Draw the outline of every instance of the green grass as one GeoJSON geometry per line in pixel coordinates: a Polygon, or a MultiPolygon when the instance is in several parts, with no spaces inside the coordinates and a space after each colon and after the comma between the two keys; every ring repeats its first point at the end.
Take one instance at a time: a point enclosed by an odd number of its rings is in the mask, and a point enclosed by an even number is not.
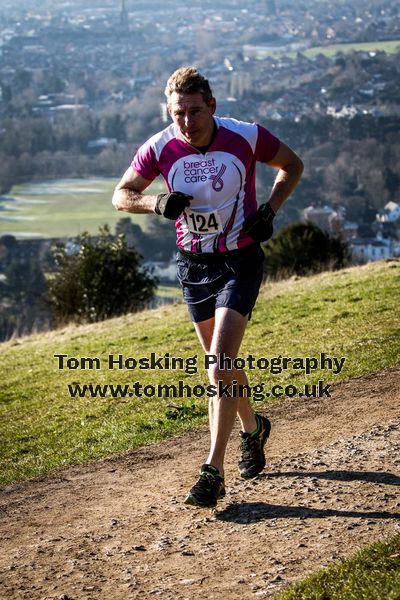
{"type": "Polygon", "coordinates": [[[400,40],[394,40],[392,41],[372,42],[354,43],[332,44],[326,46],[322,46],[310,48],[303,52],[306,56],[311,58],[319,54],[323,54],[327,56],[331,57],[340,52],[346,53],[353,51],[362,51],[366,52],[377,51],[383,51],[389,54],[400,52],[400,40]]]}
{"type": "MultiPolygon", "coordinates": [[[[184,305],[180,303],[91,325],[72,326],[53,332],[10,341],[0,345],[0,476],[3,483],[36,476],[68,464],[73,464],[138,447],[206,422],[207,399],[127,398],[70,398],[67,383],[126,384],[138,381],[144,384],[171,384],[180,379],[191,386],[207,383],[201,350],[184,305]],[[160,358],[167,353],[175,357],[198,357],[198,372],[190,374],[182,370],[109,370],[107,363],[108,354],[121,354],[125,357],[149,357],[153,351],[160,358]],[[66,354],[70,357],[98,357],[101,361],[101,370],[59,370],[53,354],[66,354]],[[169,404],[185,407],[180,411],[170,410],[169,404]]],[[[391,261],[264,286],[246,334],[240,356],[252,354],[257,357],[315,357],[324,352],[332,356],[347,358],[341,374],[318,370],[307,376],[301,371],[290,369],[273,375],[267,370],[253,370],[249,372],[251,383],[302,385],[322,379],[328,384],[399,363],[400,352],[400,311],[398,297],[400,278],[400,261],[391,261]]]]}
{"type": "MultiPolygon", "coordinates": [[[[113,207],[111,201],[114,188],[117,183],[117,179],[66,179],[37,183],[15,185],[7,196],[15,199],[0,203],[0,207],[4,208],[0,213],[0,235],[10,233],[20,238],[25,237],[33,238],[74,236],[86,231],[92,234],[98,233],[99,226],[107,223],[112,227],[127,214],[116,211],[113,207]]],[[[146,229],[146,215],[132,215],[131,220],[146,229]]],[[[148,189],[148,193],[157,193],[164,189],[162,182],[157,180],[148,189]]]]}
{"type": "Polygon", "coordinates": [[[353,558],[339,562],[308,577],[303,581],[290,587],[285,591],[275,596],[275,600],[399,600],[400,596],[400,535],[396,535],[388,541],[376,543],[362,550],[353,558]]]}
{"type": "MultiPolygon", "coordinates": [[[[354,51],[372,52],[373,51],[383,51],[389,54],[400,52],[400,40],[392,40],[390,41],[362,42],[358,43],[341,43],[318,46],[300,50],[301,53],[310,58],[312,58],[320,54],[332,57],[341,52],[346,53],[354,51]]],[[[278,49],[268,49],[258,45],[257,57],[260,59],[264,59],[271,56],[287,56],[293,58],[297,57],[297,51],[293,51],[278,49]]]]}
{"type": "Polygon", "coordinates": [[[179,299],[182,296],[181,289],[178,285],[174,284],[161,284],[163,285],[158,285],[156,295],[165,298],[179,299]]]}

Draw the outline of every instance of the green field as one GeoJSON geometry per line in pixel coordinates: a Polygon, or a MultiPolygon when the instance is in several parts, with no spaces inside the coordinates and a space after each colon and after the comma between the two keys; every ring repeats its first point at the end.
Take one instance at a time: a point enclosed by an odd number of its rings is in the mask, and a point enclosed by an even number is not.
{"type": "MultiPolygon", "coordinates": [[[[298,51],[311,59],[319,54],[321,54],[332,57],[341,52],[346,53],[353,51],[375,52],[379,51],[383,51],[389,54],[400,52],[400,40],[392,40],[390,41],[364,42],[358,43],[339,43],[302,49],[298,51]]],[[[275,48],[270,48],[262,46],[252,46],[255,50],[255,57],[260,60],[275,56],[287,56],[296,59],[297,51],[277,47],[275,48]]]]}
{"type": "Polygon", "coordinates": [[[394,41],[375,42],[353,43],[333,44],[325,46],[321,46],[308,49],[303,52],[307,57],[313,57],[319,54],[323,54],[327,56],[331,57],[340,52],[346,53],[353,51],[365,51],[363,52],[383,51],[389,54],[400,52],[400,40],[392,40],[394,41]]]}
{"type": "MultiPolygon", "coordinates": [[[[46,238],[74,236],[86,231],[95,234],[100,226],[108,223],[113,230],[116,223],[127,214],[115,210],[111,203],[112,194],[118,179],[66,179],[44,182],[15,185],[7,196],[10,200],[0,202],[0,236],[7,233],[19,238],[46,238]]],[[[145,229],[146,215],[130,215],[132,221],[140,225],[145,229]]],[[[150,193],[157,193],[163,189],[162,182],[156,181],[148,189],[150,193]]]]}
{"type": "MultiPolygon", "coordinates": [[[[109,391],[103,398],[71,397],[66,386],[71,383],[116,384],[174,384],[178,379],[191,386],[208,384],[201,360],[202,353],[184,305],[180,303],[87,326],[71,326],[61,330],[0,344],[0,479],[5,483],[45,473],[53,469],[141,446],[206,421],[207,399],[176,398],[171,401],[185,408],[178,414],[169,414],[171,400],[162,394],[149,397],[113,397],[109,391]],[[107,360],[110,353],[126,357],[148,357],[152,353],[187,358],[199,355],[198,371],[192,374],[184,369],[146,370],[110,369],[107,360]],[[59,369],[54,354],[66,354],[70,357],[100,358],[101,369],[59,369]]],[[[240,356],[273,357],[283,356],[316,357],[322,352],[337,357],[345,357],[345,366],[338,376],[318,369],[308,376],[303,372],[289,370],[273,374],[264,370],[252,370],[250,383],[291,384],[314,383],[320,379],[331,383],[397,364],[400,356],[400,309],[398,299],[400,280],[400,262],[393,260],[316,276],[267,285],[263,289],[245,337],[240,356]]]]}

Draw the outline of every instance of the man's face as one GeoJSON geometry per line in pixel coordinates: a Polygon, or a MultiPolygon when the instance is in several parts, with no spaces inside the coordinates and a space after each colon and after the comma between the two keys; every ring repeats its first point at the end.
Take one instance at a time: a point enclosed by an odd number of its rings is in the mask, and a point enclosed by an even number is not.
{"type": "Polygon", "coordinates": [[[168,110],[175,124],[179,130],[184,140],[194,146],[204,146],[210,143],[213,135],[214,127],[213,115],[216,108],[216,103],[214,97],[208,106],[200,93],[186,94],[178,94],[174,92],[169,99],[168,110]]]}

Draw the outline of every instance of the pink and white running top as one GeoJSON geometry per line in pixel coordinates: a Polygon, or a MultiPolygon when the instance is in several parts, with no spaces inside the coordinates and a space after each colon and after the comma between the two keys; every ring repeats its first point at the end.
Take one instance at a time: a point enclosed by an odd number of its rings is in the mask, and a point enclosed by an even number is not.
{"type": "Polygon", "coordinates": [[[191,204],[176,221],[177,244],[181,249],[191,252],[224,252],[247,246],[255,242],[242,229],[245,218],[257,210],[255,183],[256,161],[267,163],[275,157],[281,141],[260,125],[243,122],[228,118],[214,117],[218,130],[205,155],[177,136],[177,130],[173,124],[152,137],[139,148],[132,162],[133,169],[146,179],[153,180],[161,173],[169,191],[179,191],[193,196],[191,204]]]}

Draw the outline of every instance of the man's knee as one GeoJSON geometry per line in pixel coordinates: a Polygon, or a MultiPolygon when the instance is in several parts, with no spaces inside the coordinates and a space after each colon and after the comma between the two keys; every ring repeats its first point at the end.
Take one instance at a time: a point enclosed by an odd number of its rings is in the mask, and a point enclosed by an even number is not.
{"type": "Polygon", "coordinates": [[[207,369],[208,375],[211,382],[215,384],[219,381],[226,383],[230,383],[234,381],[241,382],[247,382],[247,378],[245,373],[243,369],[236,369],[234,359],[228,358],[230,357],[225,357],[225,360],[218,360],[209,365],[207,369]]]}
{"type": "Polygon", "coordinates": [[[226,369],[220,368],[217,364],[213,364],[207,368],[207,371],[210,382],[216,384],[219,380],[223,380],[224,381],[226,377],[226,369]]]}

